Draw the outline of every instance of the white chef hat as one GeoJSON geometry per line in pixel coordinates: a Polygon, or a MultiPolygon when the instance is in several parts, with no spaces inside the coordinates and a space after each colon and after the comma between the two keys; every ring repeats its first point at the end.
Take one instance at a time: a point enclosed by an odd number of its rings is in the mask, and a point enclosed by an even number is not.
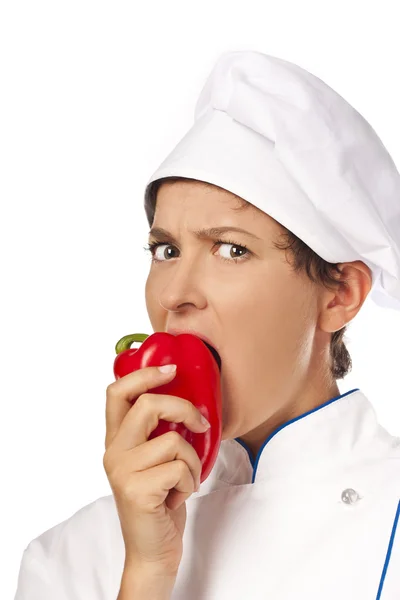
{"type": "Polygon", "coordinates": [[[378,305],[400,310],[400,175],[391,157],[376,133],[364,118],[336,92],[319,78],[293,63],[255,51],[227,51],[220,56],[207,79],[196,104],[194,124],[148,180],[145,191],[145,207],[148,201],[152,181],[169,176],[180,176],[209,182],[236,194],[266,213],[291,231],[326,261],[333,263],[361,260],[372,270],[372,284],[371,297],[378,305]]]}

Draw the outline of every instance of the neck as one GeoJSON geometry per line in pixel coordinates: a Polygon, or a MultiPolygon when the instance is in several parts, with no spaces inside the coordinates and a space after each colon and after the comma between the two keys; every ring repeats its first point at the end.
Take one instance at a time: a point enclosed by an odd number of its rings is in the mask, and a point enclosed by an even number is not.
{"type": "Polygon", "coordinates": [[[340,394],[336,381],[327,384],[309,388],[305,392],[301,393],[296,392],[285,404],[271,415],[255,429],[238,438],[248,447],[254,460],[257,455],[260,448],[268,437],[276,430],[287,422],[305,413],[314,409],[340,394]]]}

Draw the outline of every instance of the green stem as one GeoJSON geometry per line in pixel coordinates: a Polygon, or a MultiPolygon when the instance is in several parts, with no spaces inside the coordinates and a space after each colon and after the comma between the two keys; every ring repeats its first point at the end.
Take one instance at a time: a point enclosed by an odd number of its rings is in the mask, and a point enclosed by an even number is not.
{"type": "Polygon", "coordinates": [[[133,342],[143,342],[150,335],[146,334],[137,333],[135,334],[130,334],[123,337],[118,341],[115,347],[116,355],[130,348],[133,342]]]}

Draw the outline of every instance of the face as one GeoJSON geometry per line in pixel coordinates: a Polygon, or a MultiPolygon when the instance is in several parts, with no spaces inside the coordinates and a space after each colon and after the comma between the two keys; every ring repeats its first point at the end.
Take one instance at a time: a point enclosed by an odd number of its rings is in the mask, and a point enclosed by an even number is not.
{"type": "MultiPolygon", "coordinates": [[[[283,251],[273,247],[283,229],[277,221],[251,205],[245,211],[234,211],[238,204],[237,197],[223,189],[193,181],[167,182],[159,188],[153,226],[169,231],[178,243],[165,236],[152,256],[159,261],[151,264],[145,290],[147,310],[154,331],[165,331],[171,328],[193,329],[209,337],[219,350],[222,360],[221,385],[223,404],[223,439],[240,437],[256,451],[271,430],[290,418],[307,410],[309,404],[326,402],[338,389],[327,381],[320,361],[327,360],[331,332],[322,330],[318,324],[321,300],[315,285],[304,275],[294,273],[283,251]],[[229,232],[210,238],[199,239],[192,232],[197,229],[226,226],[243,228],[249,233],[229,232]],[[215,242],[219,237],[224,243],[215,242]]],[[[150,235],[149,242],[160,240],[150,235]]]]}

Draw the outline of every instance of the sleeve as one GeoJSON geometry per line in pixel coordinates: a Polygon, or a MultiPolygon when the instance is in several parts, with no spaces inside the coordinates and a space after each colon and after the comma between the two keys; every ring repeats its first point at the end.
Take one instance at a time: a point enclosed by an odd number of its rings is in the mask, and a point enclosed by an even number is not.
{"type": "MultiPolygon", "coordinates": [[[[110,547],[110,539],[108,522],[110,502],[95,502],[82,508],[69,518],[47,530],[30,542],[23,552],[19,570],[15,600],[114,600],[118,592],[114,592],[114,581],[119,590],[120,580],[119,575],[123,568],[125,554],[122,550],[123,544],[118,537],[118,563],[115,562],[114,547],[110,547]]],[[[117,519],[118,515],[112,513],[112,517],[117,519]]]]}
{"type": "Polygon", "coordinates": [[[61,600],[59,590],[54,589],[51,579],[51,575],[45,557],[38,555],[34,545],[30,544],[23,553],[19,571],[16,594],[14,600],[54,600],[56,599],[61,600]]]}

